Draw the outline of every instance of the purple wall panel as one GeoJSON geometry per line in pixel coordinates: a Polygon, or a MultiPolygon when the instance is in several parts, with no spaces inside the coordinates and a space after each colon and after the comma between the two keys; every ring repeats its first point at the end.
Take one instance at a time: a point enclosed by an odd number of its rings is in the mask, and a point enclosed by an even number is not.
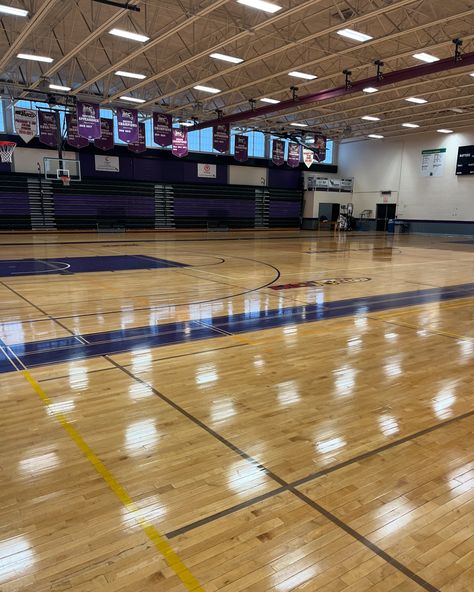
{"type": "Polygon", "coordinates": [[[204,199],[198,198],[194,199],[180,198],[175,198],[174,205],[175,217],[206,217],[218,212],[221,213],[225,212],[227,216],[232,217],[253,218],[255,214],[255,203],[249,200],[211,199],[204,199]]]}
{"type": "Polygon", "coordinates": [[[154,199],[150,197],[105,196],[72,196],[61,194],[54,194],[55,212],[57,216],[96,216],[101,210],[108,209],[124,209],[127,216],[141,216],[154,217],[154,199]]]}
{"type": "Polygon", "coordinates": [[[300,210],[301,206],[300,202],[291,201],[271,201],[269,211],[270,218],[298,218],[300,215],[300,210]]]}
{"type": "Polygon", "coordinates": [[[7,173],[11,172],[12,163],[4,163],[0,162],[0,173],[7,173]]]}
{"type": "Polygon", "coordinates": [[[269,168],[268,183],[269,187],[272,187],[284,189],[297,189],[300,184],[301,171],[297,170],[287,170],[283,169],[281,170],[274,168],[269,168]]]}
{"type": "Polygon", "coordinates": [[[27,194],[17,193],[9,193],[5,192],[0,194],[0,214],[7,215],[30,215],[29,203],[29,199],[27,194]]]}

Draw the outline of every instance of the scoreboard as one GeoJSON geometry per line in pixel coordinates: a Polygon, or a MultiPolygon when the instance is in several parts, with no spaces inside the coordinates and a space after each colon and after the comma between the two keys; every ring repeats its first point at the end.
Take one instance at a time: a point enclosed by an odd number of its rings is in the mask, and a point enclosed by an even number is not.
{"type": "Polygon", "coordinates": [[[469,146],[459,147],[458,156],[457,162],[456,175],[474,175],[474,145],[469,146]]]}

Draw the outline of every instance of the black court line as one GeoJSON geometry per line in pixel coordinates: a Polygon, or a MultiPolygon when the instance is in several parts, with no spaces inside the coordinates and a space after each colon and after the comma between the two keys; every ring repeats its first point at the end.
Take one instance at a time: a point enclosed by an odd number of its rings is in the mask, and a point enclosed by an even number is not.
{"type": "MultiPolygon", "coordinates": [[[[257,498],[257,502],[273,497],[284,491],[289,491],[301,500],[324,516],[334,524],[342,529],[352,537],[413,581],[429,592],[440,592],[437,588],[419,576],[414,572],[337,517],[296,489],[294,484],[288,483],[258,461],[197,418],[159,391],[148,382],[136,376],[131,372],[107,356],[103,357],[134,380],[149,388],[158,397],[177,411],[242,458],[250,463],[276,482],[280,487],[257,498]]],[[[239,510],[252,505],[251,500],[247,500],[245,507],[241,504],[220,512],[212,517],[205,518],[193,523],[195,528],[239,510]]],[[[167,534],[167,539],[187,531],[182,528],[167,534]]],[[[473,410],[464,416],[474,414],[473,410]]],[[[439,427],[444,426],[447,422],[443,422],[439,427]]],[[[456,418],[454,418],[448,422],[452,423],[456,418]]]]}
{"type": "MultiPolygon", "coordinates": [[[[298,487],[351,465],[358,463],[371,457],[433,432],[450,424],[466,419],[474,414],[474,410],[463,414],[396,440],[377,448],[318,471],[310,474],[304,477],[289,483],[285,487],[276,489],[265,494],[265,499],[270,498],[290,489],[298,487]]],[[[192,530],[195,528],[214,521],[221,517],[235,513],[244,507],[248,507],[260,501],[261,496],[257,496],[248,500],[242,504],[236,504],[223,511],[211,515],[207,517],[174,530],[167,533],[166,536],[170,539],[192,530]]]]}

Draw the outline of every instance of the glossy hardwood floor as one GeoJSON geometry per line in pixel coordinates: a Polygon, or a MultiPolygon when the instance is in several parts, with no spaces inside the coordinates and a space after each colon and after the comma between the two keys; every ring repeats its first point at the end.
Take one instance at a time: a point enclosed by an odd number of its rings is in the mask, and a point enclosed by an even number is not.
{"type": "Polygon", "coordinates": [[[278,231],[253,233],[187,233],[0,235],[0,478],[0,592],[245,591],[363,592],[474,591],[473,481],[474,241],[463,237],[360,234],[340,235],[278,231]],[[149,268],[154,257],[162,267],[149,268]],[[98,261],[103,271],[90,271],[98,261]]]}

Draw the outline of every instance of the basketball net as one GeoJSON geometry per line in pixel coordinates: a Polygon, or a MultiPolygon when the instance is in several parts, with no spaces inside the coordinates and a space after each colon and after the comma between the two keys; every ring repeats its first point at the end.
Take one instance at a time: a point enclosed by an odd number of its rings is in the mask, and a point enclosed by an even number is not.
{"type": "Polygon", "coordinates": [[[0,159],[2,163],[11,163],[16,144],[15,142],[4,141],[0,141],[0,159]]]}
{"type": "Polygon", "coordinates": [[[59,178],[62,182],[65,187],[70,185],[70,177],[68,176],[60,176],[59,178]]]}

